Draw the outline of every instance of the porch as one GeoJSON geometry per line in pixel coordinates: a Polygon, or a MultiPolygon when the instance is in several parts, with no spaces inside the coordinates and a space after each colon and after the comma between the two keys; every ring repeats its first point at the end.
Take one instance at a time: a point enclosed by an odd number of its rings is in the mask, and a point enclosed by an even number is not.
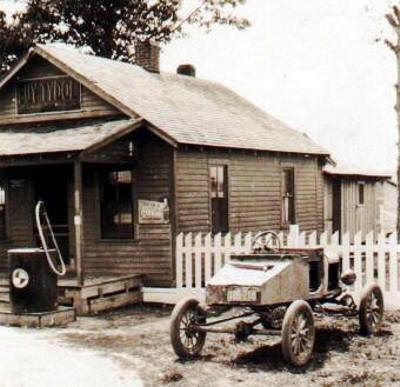
{"type": "MultiPolygon", "coordinates": [[[[58,280],[58,304],[64,306],[69,306],[74,307],[79,315],[95,314],[108,309],[116,308],[142,301],[141,289],[143,276],[139,274],[131,274],[133,275],[117,276],[104,275],[88,276],[84,279],[84,283],[80,285],[77,277],[68,276],[58,280]]],[[[0,307],[6,307],[10,303],[9,290],[9,280],[7,274],[0,274],[0,307]]]]}
{"type": "Polygon", "coordinates": [[[25,147],[12,147],[21,133],[10,133],[11,153],[0,158],[0,301],[7,301],[7,250],[13,248],[32,247],[40,245],[34,219],[34,207],[38,200],[44,200],[48,215],[67,266],[66,277],[60,277],[58,284],[61,304],[75,306],[79,314],[96,313],[102,310],[140,301],[141,297],[140,289],[143,281],[148,285],[171,286],[173,278],[172,241],[172,228],[168,213],[171,188],[170,165],[172,155],[171,146],[151,133],[142,125],[142,121],[122,120],[85,125],[77,123],[66,129],[61,127],[30,129],[29,135],[24,132],[25,147]],[[155,220],[153,211],[150,221],[139,215],[139,206],[144,202],[153,204],[158,212],[155,220]]]}

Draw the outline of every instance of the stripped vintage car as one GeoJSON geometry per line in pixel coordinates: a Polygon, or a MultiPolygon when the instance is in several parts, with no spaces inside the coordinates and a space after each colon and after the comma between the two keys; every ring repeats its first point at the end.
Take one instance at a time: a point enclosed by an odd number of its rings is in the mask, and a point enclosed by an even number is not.
{"type": "Polygon", "coordinates": [[[230,260],[208,283],[206,289],[206,302],[203,306],[196,298],[185,298],[175,306],[171,319],[170,332],[172,345],[176,354],[181,358],[191,358],[199,355],[204,345],[207,333],[233,333],[238,341],[246,340],[249,335],[281,335],[281,346],[284,359],[296,366],[303,366],[308,363],[312,355],[315,337],[314,313],[334,315],[359,316],[359,320],[361,333],[366,335],[374,333],[379,329],[383,317],[384,303],[381,289],[376,283],[367,284],[362,293],[358,307],[346,288],[357,280],[353,271],[340,274],[340,256],[322,248],[311,248],[299,249],[281,248],[278,235],[270,231],[260,233],[253,239],[251,253],[233,255],[230,260]],[[235,325],[230,324],[234,320],[239,320],[235,325]],[[228,309],[234,309],[234,313],[228,309]]]}

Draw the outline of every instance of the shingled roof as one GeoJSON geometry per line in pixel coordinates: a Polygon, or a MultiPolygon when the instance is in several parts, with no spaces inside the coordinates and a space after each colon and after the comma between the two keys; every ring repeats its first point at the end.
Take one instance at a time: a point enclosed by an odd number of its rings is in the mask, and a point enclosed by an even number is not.
{"type": "Polygon", "coordinates": [[[38,54],[80,81],[84,85],[131,117],[141,117],[157,129],[165,137],[178,144],[192,144],[208,146],[320,155],[328,156],[329,152],[318,145],[306,135],[294,130],[281,121],[269,115],[229,89],[216,83],[181,75],[164,73],[158,74],[150,73],[138,66],[80,53],[76,50],[52,45],[38,45],[30,55],[38,54]]]}
{"type": "Polygon", "coordinates": [[[49,126],[32,128],[28,133],[25,129],[20,130],[17,126],[4,129],[0,132],[0,155],[5,156],[66,152],[78,152],[83,151],[100,144],[104,143],[107,139],[112,138],[133,128],[137,124],[142,123],[142,120],[127,119],[107,122],[68,126],[61,129],[57,126],[53,125],[49,126]]]}

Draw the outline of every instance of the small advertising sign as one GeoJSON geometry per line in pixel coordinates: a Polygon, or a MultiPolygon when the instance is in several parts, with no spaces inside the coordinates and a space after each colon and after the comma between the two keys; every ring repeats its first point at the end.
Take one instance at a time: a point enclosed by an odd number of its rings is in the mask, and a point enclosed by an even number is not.
{"type": "Polygon", "coordinates": [[[161,202],[145,200],[139,200],[138,202],[139,224],[155,224],[168,223],[168,218],[169,214],[168,203],[166,202],[161,202]]]}

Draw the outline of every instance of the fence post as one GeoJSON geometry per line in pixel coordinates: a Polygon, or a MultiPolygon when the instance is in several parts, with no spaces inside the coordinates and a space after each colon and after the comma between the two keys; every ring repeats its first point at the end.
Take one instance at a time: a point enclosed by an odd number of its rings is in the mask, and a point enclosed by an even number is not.
{"type": "Polygon", "coordinates": [[[361,250],[362,236],[361,231],[360,231],[355,234],[354,239],[354,270],[356,274],[357,278],[355,285],[355,291],[359,294],[362,288],[363,284],[362,261],[361,250]]]}
{"type": "Polygon", "coordinates": [[[378,283],[384,293],[386,290],[386,274],[385,265],[386,243],[386,239],[383,231],[379,233],[378,238],[378,247],[377,245],[378,253],[378,283]]]}
{"type": "Polygon", "coordinates": [[[193,285],[192,284],[192,255],[193,251],[192,242],[192,233],[189,232],[185,237],[185,244],[184,248],[185,254],[185,287],[188,289],[192,289],[193,285]]]}
{"type": "Polygon", "coordinates": [[[201,263],[202,247],[202,237],[201,233],[198,233],[195,237],[194,243],[195,265],[195,286],[196,290],[200,290],[201,289],[202,281],[202,267],[201,263]]]}
{"type": "Polygon", "coordinates": [[[205,275],[205,283],[206,283],[210,280],[211,276],[211,253],[212,249],[211,240],[211,233],[209,233],[205,236],[204,243],[204,248],[205,254],[204,252],[205,271],[204,269],[205,275]]]}
{"type": "Polygon", "coordinates": [[[248,232],[245,236],[244,240],[244,244],[245,252],[247,253],[251,251],[251,250],[252,233],[248,232]]]}
{"type": "Polygon", "coordinates": [[[224,240],[224,251],[223,264],[227,263],[230,259],[231,251],[231,233],[229,232],[225,235],[224,240]]]}
{"type": "Polygon", "coordinates": [[[373,247],[374,241],[374,235],[372,231],[366,235],[366,283],[370,283],[374,281],[374,245],[373,247]]]}
{"type": "Polygon", "coordinates": [[[179,233],[176,239],[176,287],[178,288],[182,288],[183,282],[183,265],[182,267],[183,261],[183,249],[182,251],[183,243],[183,234],[179,233]]]}
{"type": "Polygon", "coordinates": [[[349,232],[347,232],[343,234],[342,241],[342,268],[343,272],[347,272],[350,268],[350,236],[349,232]]]}
{"type": "Polygon", "coordinates": [[[300,232],[298,239],[298,247],[304,248],[305,246],[306,248],[306,235],[305,231],[301,231],[303,232],[300,232]]]}
{"type": "Polygon", "coordinates": [[[243,252],[242,237],[242,236],[241,232],[239,232],[235,235],[234,240],[234,252],[237,254],[239,254],[243,252]]]}
{"type": "Polygon", "coordinates": [[[214,273],[215,273],[220,270],[221,266],[221,233],[219,233],[214,236],[214,273]]]}
{"type": "Polygon", "coordinates": [[[287,244],[288,246],[293,248],[298,247],[299,237],[299,229],[298,225],[290,225],[289,227],[288,242],[287,244]]]}
{"type": "Polygon", "coordinates": [[[326,247],[328,244],[328,235],[327,231],[324,231],[320,236],[320,243],[321,247],[326,247]]]}
{"type": "Polygon", "coordinates": [[[389,239],[390,247],[390,261],[389,265],[390,269],[390,292],[393,293],[397,293],[398,291],[398,276],[397,269],[398,271],[397,265],[398,267],[397,248],[397,242],[398,244],[396,232],[395,232],[393,233],[392,233],[389,239]]]}
{"type": "Polygon", "coordinates": [[[317,244],[317,233],[318,232],[314,231],[309,234],[308,243],[308,245],[311,247],[315,247],[317,244]]]}

